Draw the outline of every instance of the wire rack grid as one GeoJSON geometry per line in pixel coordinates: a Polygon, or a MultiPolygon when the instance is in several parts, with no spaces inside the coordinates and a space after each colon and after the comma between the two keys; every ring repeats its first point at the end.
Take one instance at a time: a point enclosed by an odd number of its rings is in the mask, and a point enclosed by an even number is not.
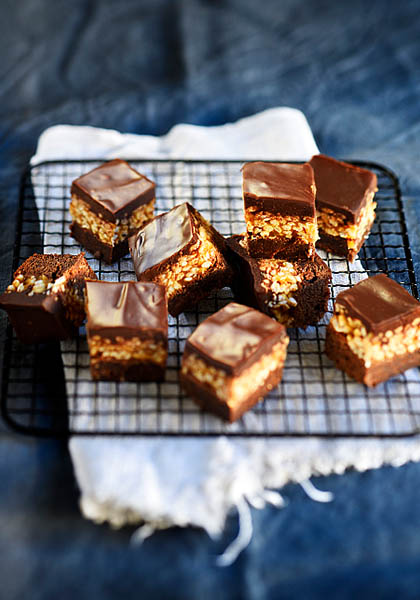
{"type": "MultiPolygon", "coordinates": [[[[77,339],[56,344],[24,346],[18,342],[9,326],[6,333],[2,389],[2,414],[10,426],[19,431],[36,435],[101,434],[265,436],[398,436],[416,434],[420,429],[420,378],[418,369],[413,369],[371,390],[355,382],[336,369],[323,352],[325,330],[336,295],[365,276],[384,272],[406,287],[414,296],[418,296],[398,180],[389,170],[377,164],[357,162],[378,175],[377,217],[371,233],[360,254],[360,261],[350,264],[344,259],[323,255],[333,273],[329,311],[319,324],[306,330],[290,330],[290,342],[282,383],[236,423],[229,425],[202,411],[182,393],[178,381],[179,368],[185,341],[197,324],[232,299],[230,289],[224,289],[199,304],[194,310],[169,321],[169,355],[165,382],[141,384],[130,383],[92,382],[89,372],[89,355],[83,327],[77,339]]],[[[224,235],[243,232],[244,227],[241,188],[241,161],[196,161],[130,160],[132,165],[157,183],[157,212],[164,212],[180,202],[189,201],[224,235]]],[[[69,191],[72,180],[97,165],[101,161],[55,161],[43,163],[28,170],[22,180],[14,263],[15,268],[33,252],[79,253],[80,247],[69,235],[69,191]]],[[[109,267],[86,252],[86,257],[101,280],[135,280],[131,260],[127,256],[109,267]]]]}

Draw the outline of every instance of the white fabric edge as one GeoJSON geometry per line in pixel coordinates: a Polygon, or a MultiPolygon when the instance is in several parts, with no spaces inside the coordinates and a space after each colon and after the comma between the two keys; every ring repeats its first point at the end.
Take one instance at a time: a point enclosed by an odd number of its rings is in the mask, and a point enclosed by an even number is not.
{"type": "Polygon", "coordinates": [[[39,138],[36,153],[31,160],[31,166],[47,160],[88,159],[109,159],[118,157],[135,158],[204,159],[251,159],[260,158],[264,160],[307,160],[319,152],[306,118],[300,110],[286,107],[268,109],[255,115],[241,119],[235,123],[209,127],[204,127],[187,124],[176,124],[166,135],[159,137],[123,133],[110,129],[104,129],[87,126],[57,125],[46,129],[39,138]],[[282,145],[282,140],[276,140],[282,130],[288,141],[287,150],[282,145]],[[295,131],[300,133],[295,136],[295,131]]]}
{"type": "MultiPolygon", "coordinates": [[[[77,478],[83,493],[81,500],[81,510],[86,517],[98,522],[107,521],[114,526],[145,521],[157,528],[175,523],[182,526],[192,525],[203,527],[212,537],[222,533],[226,514],[242,500],[250,498],[264,498],[265,490],[280,489],[288,482],[301,483],[313,476],[324,476],[344,473],[349,467],[361,472],[385,465],[400,466],[408,462],[420,460],[420,448],[419,437],[407,439],[331,439],[308,437],[304,439],[288,438],[277,438],[268,440],[235,438],[201,439],[201,454],[207,459],[200,462],[203,471],[197,478],[197,473],[187,474],[172,498],[155,497],[154,490],[162,490],[169,470],[176,468],[176,461],[161,466],[160,474],[154,473],[148,491],[148,500],[145,504],[138,489],[140,504],[136,502],[136,493],[129,492],[130,506],[120,502],[125,493],[112,494],[113,480],[109,482],[110,490],[101,486],[103,497],[97,497],[92,471],[103,469],[102,484],[106,478],[105,471],[112,471],[110,465],[115,458],[110,442],[115,438],[100,437],[90,438],[71,438],[69,447],[77,478]],[[189,495],[197,493],[201,494],[202,504],[185,513],[189,495]],[[223,493],[216,496],[210,479],[216,470],[223,483],[220,487],[223,493]],[[171,508],[171,516],[165,514],[159,507],[159,502],[171,508]],[[212,463],[212,457],[216,457],[217,463],[212,463]]],[[[138,438],[123,439],[124,450],[116,458],[130,472],[130,464],[139,449],[138,438]]],[[[141,451],[148,456],[158,453],[162,438],[141,440],[141,451]]],[[[188,453],[188,446],[194,443],[194,439],[180,438],[172,441],[178,454],[188,453]]],[[[143,458],[139,456],[135,461],[137,474],[142,472],[138,464],[143,458]]],[[[130,489],[133,485],[127,473],[127,484],[130,489]]],[[[145,469],[150,460],[145,459],[145,469]]],[[[167,437],[164,442],[172,443],[167,437]]]]}

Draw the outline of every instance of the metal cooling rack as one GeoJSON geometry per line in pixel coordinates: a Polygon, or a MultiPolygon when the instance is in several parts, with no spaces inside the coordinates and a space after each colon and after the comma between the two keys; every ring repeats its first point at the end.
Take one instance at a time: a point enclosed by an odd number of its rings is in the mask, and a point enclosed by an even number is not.
{"type": "MultiPolygon", "coordinates": [[[[335,368],[323,352],[325,329],[332,310],[320,324],[307,330],[292,330],[282,384],[236,423],[229,425],[199,410],[193,402],[181,393],[178,383],[178,372],[185,340],[199,322],[232,299],[230,290],[225,289],[200,304],[194,311],[170,320],[168,369],[165,384],[91,382],[89,371],[89,358],[84,331],[73,341],[57,344],[26,346],[19,343],[9,326],[6,333],[1,404],[3,418],[11,427],[21,432],[37,435],[100,434],[187,435],[281,436],[285,435],[358,436],[397,436],[414,434],[420,430],[420,377],[418,369],[413,369],[371,390],[355,382],[335,368]]],[[[157,211],[162,212],[185,200],[191,201],[224,235],[243,231],[240,161],[184,161],[130,160],[131,165],[157,182],[157,211]]],[[[68,210],[71,180],[98,165],[100,161],[56,161],[43,163],[28,170],[22,179],[14,261],[14,268],[35,251],[78,253],[81,247],[68,235],[70,218],[68,210]]],[[[398,180],[389,170],[377,164],[357,162],[377,173],[379,183],[377,217],[371,233],[360,254],[363,267],[369,274],[384,272],[406,287],[414,296],[418,296],[398,180]]],[[[360,276],[360,269],[344,260],[326,256],[333,273],[332,301],[342,288],[356,282],[360,276]]],[[[134,279],[131,262],[127,257],[109,267],[87,253],[87,258],[100,279],[117,280],[134,279]]]]}

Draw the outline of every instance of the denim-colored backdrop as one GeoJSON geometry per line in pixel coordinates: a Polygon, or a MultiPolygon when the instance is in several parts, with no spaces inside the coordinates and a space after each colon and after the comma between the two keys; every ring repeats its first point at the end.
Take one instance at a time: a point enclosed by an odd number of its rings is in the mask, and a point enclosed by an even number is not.
{"type": "MultiPolygon", "coordinates": [[[[235,0],[66,1],[22,0],[2,3],[0,23],[0,146],[1,286],[3,290],[10,277],[19,174],[33,152],[39,133],[49,125],[60,123],[88,124],[140,133],[161,134],[180,121],[204,125],[224,123],[275,105],[290,105],[304,110],[321,150],[339,157],[375,160],[393,168],[401,179],[410,226],[412,249],[419,267],[420,127],[420,5],[418,0],[395,2],[380,0],[363,1],[235,0]]],[[[201,530],[173,530],[156,534],[141,547],[129,547],[130,529],[117,532],[82,520],[77,507],[77,494],[65,443],[20,438],[0,425],[0,518],[0,598],[135,598],[248,599],[339,597],[420,598],[420,464],[327,478],[316,483],[335,492],[335,502],[324,506],[310,501],[297,485],[283,490],[289,504],[282,510],[253,511],[254,537],[249,547],[231,568],[217,569],[213,559],[236,533],[236,518],[229,520],[223,541],[211,542],[201,530]]]]}

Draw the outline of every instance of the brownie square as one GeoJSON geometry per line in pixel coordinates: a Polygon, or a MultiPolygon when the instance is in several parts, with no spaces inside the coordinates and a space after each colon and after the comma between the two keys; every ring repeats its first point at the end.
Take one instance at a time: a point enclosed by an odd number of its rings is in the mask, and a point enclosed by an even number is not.
{"type": "Polygon", "coordinates": [[[87,333],[90,356],[91,377],[96,380],[127,381],[163,381],[167,359],[168,337],[167,306],[165,287],[152,283],[124,282],[111,282],[98,281],[86,283],[87,325],[87,333]]]}
{"type": "Polygon", "coordinates": [[[373,200],[377,187],[377,177],[373,172],[334,159],[323,155],[315,155],[310,162],[315,174],[316,190],[316,204],[319,238],[317,246],[339,256],[345,256],[350,262],[354,260],[367,237],[374,221],[376,204],[373,200]]]}
{"type": "Polygon", "coordinates": [[[258,311],[236,303],[231,303],[226,306],[203,321],[187,340],[182,360],[180,379],[181,385],[200,407],[214,413],[231,422],[237,419],[247,410],[259,401],[280,382],[289,340],[284,326],[258,311]]]}
{"type": "Polygon", "coordinates": [[[18,337],[23,343],[34,343],[68,338],[77,335],[77,329],[85,319],[84,300],[85,279],[96,279],[96,275],[87,263],[83,253],[77,255],[35,254],[30,257],[15,271],[13,280],[6,290],[0,297],[0,307],[6,311],[18,337]]]}
{"type": "Polygon", "coordinates": [[[135,170],[126,162],[116,158],[83,175],[74,181],[71,188],[71,198],[70,211],[73,221],[70,228],[71,234],[79,243],[93,253],[96,258],[101,258],[108,263],[114,262],[128,253],[128,237],[132,235],[153,218],[154,214],[155,192],[155,184],[146,177],[135,170]]]}
{"type": "Polygon", "coordinates": [[[318,237],[315,208],[315,183],[312,167],[307,164],[297,164],[258,162],[244,164],[243,170],[243,193],[248,251],[253,258],[278,258],[283,259],[312,258],[315,251],[315,243],[318,237]]]}
{"type": "Polygon", "coordinates": [[[167,293],[169,312],[173,317],[188,309],[192,309],[197,303],[212,292],[222,288],[230,283],[231,269],[225,257],[227,250],[225,239],[188,203],[184,203],[159,216],[130,239],[129,245],[138,281],[151,281],[165,285],[167,293]]]}
{"type": "Polygon", "coordinates": [[[329,287],[332,277],[330,268],[316,253],[313,259],[300,259],[289,261],[277,259],[256,259],[249,256],[245,235],[234,235],[226,241],[232,252],[232,259],[236,269],[236,275],[232,280],[232,289],[237,301],[256,308],[267,314],[287,327],[296,327],[305,328],[318,323],[324,315],[327,309],[330,292],[329,287]]]}
{"type": "Polygon", "coordinates": [[[327,329],[325,353],[335,362],[336,366],[358,381],[370,386],[374,386],[411,367],[420,365],[420,303],[407,292],[404,288],[383,273],[363,280],[350,289],[342,292],[337,296],[333,315],[327,329]]]}

